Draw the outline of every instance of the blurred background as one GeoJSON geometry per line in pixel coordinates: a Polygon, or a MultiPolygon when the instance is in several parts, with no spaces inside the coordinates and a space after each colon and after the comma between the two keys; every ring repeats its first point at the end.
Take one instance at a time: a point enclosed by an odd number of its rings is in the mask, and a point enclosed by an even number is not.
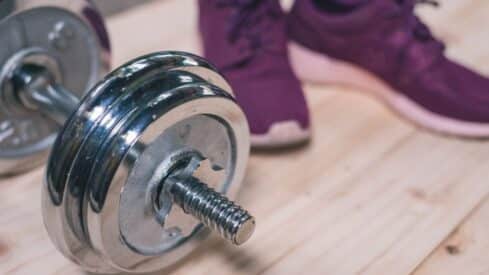
{"type": "Polygon", "coordinates": [[[136,0],[138,1],[132,0],[96,0],[92,2],[94,2],[104,16],[110,16],[128,9],[142,5],[155,0],[136,0]]]}

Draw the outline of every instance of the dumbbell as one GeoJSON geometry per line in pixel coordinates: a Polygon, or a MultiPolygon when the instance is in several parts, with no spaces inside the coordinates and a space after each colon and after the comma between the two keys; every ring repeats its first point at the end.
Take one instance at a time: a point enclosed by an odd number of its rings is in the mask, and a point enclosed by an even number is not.
{"type": "Polygon", "coordinates": [[[85,1],[0,1],[0,11],[10,11],[0,19],[0,39],[3,44],[0,49],[0,175],[10,175],[26,171],[45,161],[51,147],[42,188],[42,209],[45,226],[56,247],[68,258],[88,271],[105,273],[124,272],[149,272],[170,267],[194,250],[212,230],[236,245],[244,243],[253,233],[256,221],[247,211],[231,201],[235,197],[243,178],[249,153],[249,131],[245,116],[233,98],[229,85],[210,63],[198,56],[181,52],[159,52],[140,57],[121,66],[99,81],[99,76],[107,71],[110,48],[102,18],[90,3],[85,1]]]}

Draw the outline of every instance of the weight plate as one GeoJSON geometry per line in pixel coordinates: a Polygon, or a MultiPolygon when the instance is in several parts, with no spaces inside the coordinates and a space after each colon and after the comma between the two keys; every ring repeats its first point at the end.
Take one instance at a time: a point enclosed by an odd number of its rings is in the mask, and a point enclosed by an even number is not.
{"type": "MultiPolygon", "coordinates": [[[[152,170],[169,151],[157,150],[173,143],[169,137],[188,128],[194,133],[188,144],[200,149],[228,172],[224,181],[215,183],[216,189],[234,194],[242,177],[249,149],[248,130],[244,115],[224,89],[230,91],[229,86],[210,64],[199,57],[179,52],[164,52],[141,57],[122,66],[102,81],[85,97],[76,113],[69,120],[55,143],[48,165],[46,183],[43,192],[43,212],[46,226],[51,237],[63,253],[88,270],[99,272],[132,271],[146,271],[160,269],[173,263],[191,250],[202,232],[198,229],[185,241],[167,251],[147,252],[153,248],[144,249],[144,241],[138,231],[134,231],[129,217],[133,214],[126,205],[138,200],[133,191],[123,192],[123,202],[120,197],[122,191],[140,181],[141,186],[146,185],[145,179],[153,175],[152,170]],[[210,150],[212,141],[220,144],[215,151],[210,150]],[[195,133],[203,131],[200,139],[195,139],[195,133]],[[143,160],[154,159],[151,164],[143,160]],[[134,149],[143,144],[144,149],[134,149]],[[134,150],[142,151],[135,155],[134,150]]],[[[199,227],[194,223],[177,219],[176,224],[188,223],[192,227],[199,227]]],[[[163,234],[166,230],[162,226],[156,234],[163,234]]],[[[153,221],[144,220],[145,226],[153,221]]],[[[175,143],[176,148],[185,143],[175,143]]]]}
{"type": "MultiPolygon", "coordinates": [[[[225,180],[216,184],[214,188],[226,194],[231,186],[236,188],[241,181],[246,161],[248,148],[246,142],[247,129],[245,120],[236,104],[219,91],[203,85],[191,87],[183,87],[170,92],[174,93],[151,108],[144,109],[138,114],[134,114],[132,125],[123,131],[119,139],[114,140],[108,155],[118,154],[120,147],[127,143],[125,138],[140,135],[138,142],[149,145],[132,166],[119,166],[115,177],[100,176],[100,178],[112,178],[106,193],[98,199],[106,200],[99,212],[92,207],[88,208],[87,224],[93,245],[103,252],[116,268],[129,272],[147,272],[157,270],[171,265],[193,250],[206,233],[201,226],[190,217],[186,216],[175,206],[165,227],[161,226],[151,214],[145,214],[146,202],[143,198],[149,187],[151,177],[154,177],[155,166],[144,167],[150,162],[159,163],[172,152],[183,147],[189,147],[197,150],[227,171],[225,180]],[[169,100],[177,100],[176,106],[169,110],[164,110],[167,105],[169,100]],[[183,235],[171,236],[169,229],[179,228],[183,235]],[[178,95],[184,93],[185,99],[178,95]]],[[[89,193],[94,197],[100,192],[101,186],[90,185],[89,193]]],[[[113,164],[108,162],[103,168],[111,168],[113,164]]]]}
{"type": "Polygon", "coordinates": [[[63,86],[80,98],[108,71],[109,47],[107,35],[101,18],[88,1],[23,0],[15,1],[0,1],[0,40],[8,43],[0,47],[0,174],[14,174],[35,167],[44,161],[50,146],[53,142],[60,127],[54,121],[36,112],[11,103],[12,91],[8,81],[9,75],[17,65],[27,62],[34,62],[49,67],[58,78],[63,86]]]}

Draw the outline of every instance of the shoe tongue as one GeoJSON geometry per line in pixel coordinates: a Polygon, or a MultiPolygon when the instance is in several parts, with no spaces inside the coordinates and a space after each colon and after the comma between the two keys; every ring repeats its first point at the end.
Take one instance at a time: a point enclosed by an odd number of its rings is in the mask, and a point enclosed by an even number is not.
{"type": "Polygon", "coordinates": [[[391,0],[395,5],[400,6],[406,7],[409,8],[414,8],[415,5],[417,0],[391,0]]]}
{"type": "Polygon", "coordinates": [[[357,6],[362,5],[369,1],[370,0],[330,0],[330,2],[335,4],[338,5],[342,5],[346,6],[353,7],[357,6]]]}
{"type": "Polygon", "coordinates": [[[321,0],[312,0],[316,3],[314,4],[323,11],[327,12],[331,14],[342,15],[350,13],[354,11],[360,7],[366,4],[372,0],[325,0],[327,1],[321,0]]]}
{"type": "Polygon", "coordinates": [[[297,1],[302,3],[297,5],[303,9],[302,14],[311,21],[311,24],[315,24],[314,21],[316,21],[329,31],[335,33],[341,33],[348,32],[352,33],[361,32],[365,32],[365,30],[376,29],[380,20],[375,20],[390,10],[399,9],[399,5],[393,0],[328,0],[324,1],[318,0],[310,0],[308,1],[297,1]],[[335,3],[344,4],[346,8],[349,3],[353,6],[350,9],[335,11],[335,3]]]}
{"type": "Polygon", "coordinates": [[[231,69],[243,66],[249,63],[252,59],[259,58],[263,58],[263,55],[286,55],[286,50],[285,18],[279,2],[275,0],[219,0],[228,4],[222,6],[220,11],[224,14],[223,19],[226,24],[216,24],[214,33],[219,32],[225,36],[212,42],[215,45],[219,45],[220,50],[216,52],[216,55],[211,59],[218,68],[231,69]]]}

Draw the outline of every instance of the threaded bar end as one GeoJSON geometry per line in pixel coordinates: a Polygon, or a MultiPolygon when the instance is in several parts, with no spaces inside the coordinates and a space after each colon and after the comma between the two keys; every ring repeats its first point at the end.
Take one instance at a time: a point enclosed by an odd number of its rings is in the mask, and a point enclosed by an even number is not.
{"type": "Polygon", "coordinates": [[[208,227],[217,232],[224,238],[236,245],[240,245],[247,241],[254,232],[255,224],[255,220],[247,211],[224,196],[193,177],[182,179],[178,177],[173,177],[167,180],[167,184],[171,184],[168,190],[173,201],[183,209],[185,213],[192,215],[208,227]]]}

